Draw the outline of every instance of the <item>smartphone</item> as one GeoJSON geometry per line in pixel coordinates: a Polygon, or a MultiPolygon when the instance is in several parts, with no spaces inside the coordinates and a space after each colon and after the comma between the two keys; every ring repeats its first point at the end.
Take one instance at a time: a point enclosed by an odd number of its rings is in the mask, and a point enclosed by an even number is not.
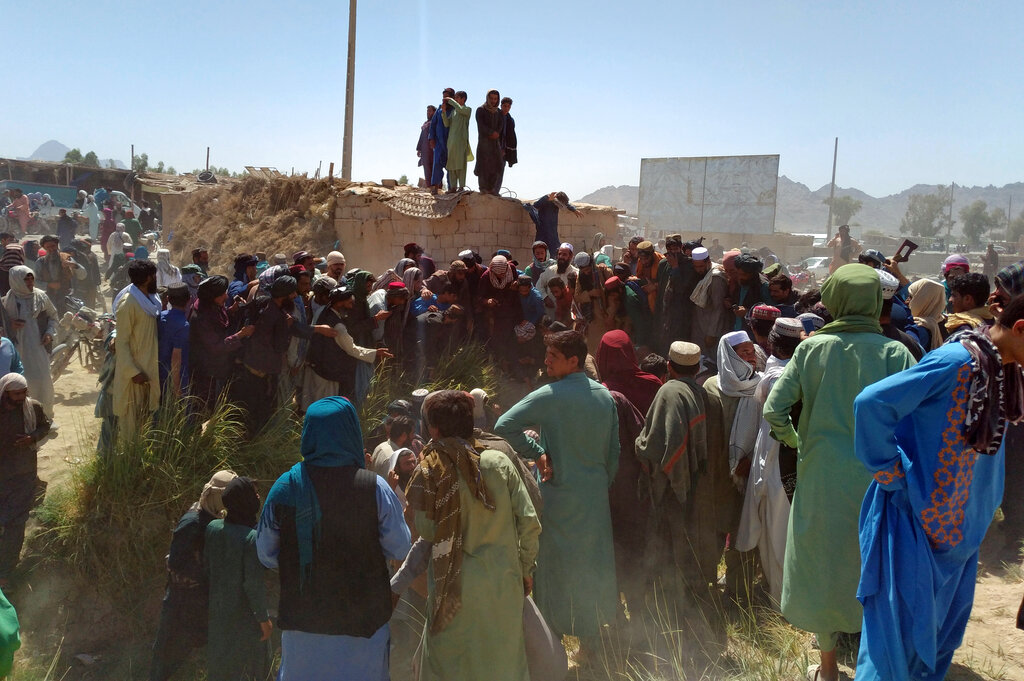
{"type": "Polygon", "coordinates": [[[813,333],[815,331],[814,324],[814,320],[805,318],[801,320],[802,325],[805,332],[809,334],[813,333]]]}

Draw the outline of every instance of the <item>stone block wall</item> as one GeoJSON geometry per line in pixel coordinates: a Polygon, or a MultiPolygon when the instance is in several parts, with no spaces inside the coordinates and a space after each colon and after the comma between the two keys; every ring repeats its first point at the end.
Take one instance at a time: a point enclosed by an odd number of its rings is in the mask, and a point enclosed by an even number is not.
{"type": "MultiPolygon", "coordinates": [[[[393,267],[402,256],[404,244],[414,242],[420,244],[441,270],[464,249],[470,248],[478,252],[486,261],[495,250],[506,247],[523,267],[531,261],[530,247],[535,239],[535,225],[520,201],[475,193],[463,196],[448,217],[433,219],[410,216],[396,210],[372,191],[343,191],[336,199],[335,230],[350,268],[356,266],[378,273],[393,267]]],[[[580,218],[564,210],[559,215],[559,237],[580,249],[585,243],[588,250],[593,250],[593,238],[596,232],[603,232],[610,244],[619,242],[617,218],[621,211],[608,207],[574,204],[580,210],[580,218]]]]}

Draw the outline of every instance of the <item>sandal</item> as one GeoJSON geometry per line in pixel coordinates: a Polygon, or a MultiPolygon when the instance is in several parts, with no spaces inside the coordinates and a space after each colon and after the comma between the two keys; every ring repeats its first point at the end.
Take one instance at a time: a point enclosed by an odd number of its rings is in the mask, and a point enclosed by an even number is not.
{"type": "Polygon", "coordinates": [[[820,676],[821,664],[813,664],[815,665],[810,665],[807,669],[805,677],[807,681],[818,681],[820,676]]]}

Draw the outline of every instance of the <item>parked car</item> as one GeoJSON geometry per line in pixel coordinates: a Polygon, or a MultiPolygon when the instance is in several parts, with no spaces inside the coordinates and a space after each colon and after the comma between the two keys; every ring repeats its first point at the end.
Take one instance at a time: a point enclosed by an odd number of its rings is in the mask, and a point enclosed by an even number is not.
{"type": "Polygon", "coordinates": [[[792,269],[807,272],[810,279],[809,286],[813,287],[817,285],[829,276],[829,268],[832,258],[825,256],[815,256],[804,259],[792,266],[792,269]]]}

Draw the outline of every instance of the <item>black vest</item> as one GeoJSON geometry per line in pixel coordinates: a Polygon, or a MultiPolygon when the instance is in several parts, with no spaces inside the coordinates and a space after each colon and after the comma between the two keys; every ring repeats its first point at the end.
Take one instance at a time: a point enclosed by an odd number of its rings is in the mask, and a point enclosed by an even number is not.
{"type": "Polygon", "coordinates": [[[314,487],[322,515],[319,537],[315,537],[311,569],[300,589],[297,539],[294,508],[278,505],[273,509],[280,526],[281,539],[279,561],[281,590],[278,625],[282,629],[329,635],[344,635],[368,638],[389,620],[392,612],[390,582],[386,561],[380,542],[375,473],[353,467],[308,467],[308,471],[314,487]]]}
{"type": "MultiPolygon", "coordinates": [[[[310,345],[307,354],[307,361],[316,374],[329,381],[339,382],[339,394],[343,396],[352,397],[355,387],[355,373],[357,360],[342,349],[333,338],[329,338],[315,333],[310,341],[310,345]]],[[[316,323],[333,327],[344,321],[331,307],[323,309],[316,323]]]]}

